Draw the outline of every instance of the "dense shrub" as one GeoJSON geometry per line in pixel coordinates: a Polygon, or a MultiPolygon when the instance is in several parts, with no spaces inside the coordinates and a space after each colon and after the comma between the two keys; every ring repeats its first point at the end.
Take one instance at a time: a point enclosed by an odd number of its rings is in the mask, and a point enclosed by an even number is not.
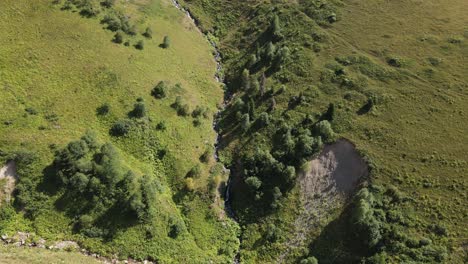
{"type": "Polygon", "coordinates": [[[171,43],[170,38],[167,36],[165,36],[163,40],[163,44],[162,42],[161,47],[166,49],[170,47],[171,43]]]}
{"type": "Polygon", "coordinates": [[[105,103],[103,104],[96,109],[96,113],[101,116],[106,115],[110,112],[110,105],[107,103],[105,103]]]}
{"type": "Polygon", "coordinates": [[[262,112],[259,116],[256,121],[256,125],[260,128],[268,126],[270,123],[270,118],[267,112],[262,112]]]}
{"type": "Polygon", "coordinates": [[[164,81],[160,81],[153,89],[151,92],[151,95],[156,98],[159,99],[165,98],[167,95],[167,86],[165,82],[164,81]]]}
{"type": "Polygon", "coordinates": [[[323,120],[316,124],[315,129],[316,133],[321,136],[324,141],[328,143],[333,142],[335,139],[335,134],[332,128],[330,123],[326,120],[323,120]]]}
{"type": "Polygon", "coordinates": [[[110,134],[113,136],[124,136],[129,133],[133,125],[133,122],[130,120],[126,119],[122,119],[113,124],[110,130],[110,134]]]}
{"type": "Polygon", "coordinates": [[[200,157],[200,161],[206,163],[208,163],[212,157],[213,155],[213,149],[210,147],[208,147],[203,153],[200,157]]]}
{"type": "Polygon", "coordinates": [[[99,226],[95,226],[96,219],[107,213],[115,206],[119,207],[118,216],[126,215],[140,221],[150,221],[154,215],[153,203],[156,198],[156,194],[159,189],[158,185],[150,176],[143,176],[138,179],[136,174],[124,166],[117,150],[109,142],[100,146],[93,134],[88,133],[79,140],[71,142],[63,149],[57,152],[53,164],[60,186],[64,191],[63,195],[66,205],[59,208],[74,216],[80,216],[75,226],[86,235],[96,237],[106,235],[108,230],[102,230],[99,226]]]}
{"type": "Polygon", "coordinates": [[[145,30],[145,31],[142,35],[149,39],[153,38],[152,37],[153,32],[152,32],[151,28],[147,27],[145,30]]]}
{"type": "Polygon", "coordinates": [[[253,190],[256,191],[260,188],[262,184],[261,180],[256,177],[249,177],[245,179],[245,183],[253,190]]]}
{"type": "Polygon", "coordinates": [[[135,45],[135,48],[139,50],[143,50],[144,48],[144,44],[143,40],[139,40],[135,45]]]}
{"type": "Polygon", "coordinates": [[[108,8],[112,8],[115,4],[115,0],[105,0],[101,2],[101,5],[104,7],[108,8]]]}
{"type": "Polygon", "coordinates": [[[165,122],[163,121],[159,122],[156,126],[157,131],[158,130],[165,131],[167,127],[165,122]]]}
{"type": "Polygon", "coordinates": [[[129,116],[137,118],[141,118],[145,117],[147,113],[146,111],[146,107],[144,103],[145,102],[137,102],[136,104],[135,102],[134,108],[129,114],[129,116]]]}
{"type": "Polygon", "coordinates": [[[114,43],[119,44],[123,43],[123,35],[119,32],[117,32],[114,36],[113,41],[114,43]]]}
{"type": "Polygon", "coordinates": [[[199,178],[202,174],[202,170],[200,164],[195,165],[197,166],[192,167],[192,169],[188,172],[187,176],[193,178],[199,178]]]}

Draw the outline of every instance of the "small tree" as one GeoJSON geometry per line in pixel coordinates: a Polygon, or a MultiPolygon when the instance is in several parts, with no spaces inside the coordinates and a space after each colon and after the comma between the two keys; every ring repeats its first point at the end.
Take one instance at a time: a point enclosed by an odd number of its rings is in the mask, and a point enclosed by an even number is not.
{"type": "Polygon", "coordinates": [[[123,119],[118,121],[111,127],[110,134],[114,136],[123,136],[127,134],[130,130],[133,124],[132,121],[131,121],[127,119],[123,119]]]}
{"type": "Polygon", "coordinates": [[[151,28],[147,27],[145,31],[142,35],[147,38],[149,39],[153,38],[152,37],[153,32],[152,32],[151,28]]]}
{"type": "Polygon", "coordinates": [[[256,122],[259,127],[264,127],[269,125],[270,123],[270,119],[268,113],[264,112],[262,112],[259,116],[256,122]]]}
{"type": "Polygon", "coordinates": [[[244,132],[248,131],[248,130],[250,127],[250,118],[249,114],[245,114],[242,116],[241,123],[241,127],[244,132]]]}
{"type": "Polygon", "coordinates": [[[114,43],[119,44],[123,43],[123,35],[119,32],[117,32],[114,36],[113,41],[114,43]]]}
{"type": "Polygon", "coordinates": [[[188,116],[190,113],[190,108],[188,104],[183,104],[180,108],[179,106],[178,112],[177,110],[178,115],[183,116],[188,116]]]}
{"type": "Polygon", "coordinates": [[[315,128],[316,132],[322,137],[325,142],[329,143],[334,141],[335,139],[335,134],[329,122],[330,121],[324,120],[318,123],[315,128]]]}
{"type": "Polygon", "coordinates": [[[281,30],[279,17],[275,14],[271,23],[271,29],[273,37],[276,38],[280,36],[281,36],[280,30],[281,32],[281,30]]]}
{"type": "Polygon", "coordinates": [[[167,86],[165,82],[164,81],[160,81],[153,89],[151,93],[151,95],[158,99],[161,99],[166,97],[167,95],[167,86]]]}
{"type": "Polygon", "coordinates": [[[139,50],[143,50],[144,48],[144,44],[143,40],[139,40],[135,45],[135,48],[139,50]]]}
{"type": "Polygon", "coordinates": [[[188,172],[188,176],[192,178],[199,178],[201,176],[202,172],[200,164],[195,165],[197,166],[192,167],[192,169],[188,172]]]}
{"type": "Polygon", "coordinates": [[[110,105],[107,103],[104,104],[100,106],[96,109],[97,114],[101,116],[108,114],[110,110],[110,105]]]}
{"type": "Polygon", "coordinates": [[[250,74],[248,70],[249,69],[244,69],[242,73],[241,79],[242,81],[242,88],[245,92],[246,91],[250,89],[250,74]]]}
{"type": "Polygon", "coordinates": [[[249,177],[245,179],[245,183],[253,190],[256,191],[260,188],[262,184],[261,180],[256,177],[249,177]]]}
{"type": "Polygon", "coordinates": [[[101,5],[104,7],[108,8],[112,8],[114,6],[115,2],[115,0],[105,0],[101,2],[101,5]]]}
{"type": "Polygon", "coordinates": [[[213,153],[212,148],[207,148],[204,152],[200,157],[200,161],[206,163],[208,163],[213,155],[213,153]]]}
{"type": "Polygon", "coordinates": [[[131,111],[130,116],[137,118],[142,118],[146,116],[146,107],[144,103],[145,102],[138,102],[134,105],[134,109],[131,111]]]}
{"type": "Polygon", "coordinates": [[[167,36],[165,36],[163,40],[162,47],[166,49],[170,47],[171,42],[169,37],[167,36]]]}

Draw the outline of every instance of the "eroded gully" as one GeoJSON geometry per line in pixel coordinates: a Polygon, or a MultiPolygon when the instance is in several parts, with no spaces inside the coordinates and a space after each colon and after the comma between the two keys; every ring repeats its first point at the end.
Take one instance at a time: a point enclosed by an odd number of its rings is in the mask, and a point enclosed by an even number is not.
{"type": "MultiPolygon", "coordinates": [[[[208,41],[214,50],[214,54],[213,55],[216,62],[216,71],[214,77],[217,82],[224,88],[227,87],[226,86],[223,79],[222,70],[221,55],[218,49],[217,44],[208,37],[199,26],[189,11],[182,7],[177,0],[170,0],[176,8],[185,14],[188,19],[190,19],[193,24],[205,37],[208,41]]],[[[221,112],[223,111],[230,96],[226,91],[226,89],[224,89],[224,94],[223,103],[221,107],[217,112],[213,121],[213,128],[216,132],[216,136],[214,156],[215,160],[219,163],[222,164],[219,159],[218,152],[219,154],[219,145],[221,137],[219,133],[219,129],[218,122],[221,116],[221,112]]],[[[237,219],[231,205],[230,195],[231,193],[231,185],[232,181],[231,172],[229,177],[224,194],[225,200],[224,202],[226,214],[233,220],[237,222],[237,219]]],[[[237,249],[236,255],[233,261],[236,264],[240,263],[239,249],[237,249]]],[[[223,164],[223,169],[229,172],[227,168],[226,169],[223,164]]]]}

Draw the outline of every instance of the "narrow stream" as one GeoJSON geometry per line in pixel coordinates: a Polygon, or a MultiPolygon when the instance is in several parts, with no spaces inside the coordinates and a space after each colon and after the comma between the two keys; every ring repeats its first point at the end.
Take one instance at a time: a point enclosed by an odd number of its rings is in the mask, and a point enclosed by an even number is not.
{"type": "MultiPolygon", "coordinates": [[[[196,21],[188,10],[184,9],[177,0],[171,0],[174,6],[185,14],[206,38],[214,50],[214,58],[216,62],[216,71],[214,77],[216,81],[222,85],[223,89],[226,85],[223,78],[222,71],[221,55],[218,49],[217,44],[210,39],[202,30],[198,25],[196,21]]],[[[219,159],[219,145],[221,138],[219,133],[219,129],[218,122],[221,117],[221,113],[224,109],[228,100],[229,100],[229,96],[225,90],[222,107],[217,112],[213,121],[213,129],[215,130],[217,137],[216,136],[214,158],[218,163],[222,164],[219,159]]],[[[227,183],[224,195],[225,199],[224,205],[226,214],[232,219],[237,222],[237,220],[233,209],[232,208],[230,199],[232,178],[230,173],[230,175],[227,183]]],[[[238,248],[235,258],[233,259],[233,263],[236,264],[240,263],[240,253],[238,248]]],[[[229,172],[229,170],[223,166],[223,170],[229,172]]]]}

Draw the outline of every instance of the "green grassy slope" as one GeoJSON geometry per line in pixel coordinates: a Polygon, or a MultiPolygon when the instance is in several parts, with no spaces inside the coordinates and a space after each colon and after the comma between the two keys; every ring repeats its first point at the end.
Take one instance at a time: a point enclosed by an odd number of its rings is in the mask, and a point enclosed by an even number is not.
{"type": "Polygon", "coordinates": [[[51,251],[44,249],[32,249],[22,248],[6,247],[2,245],[0,248],[0,254],[2,258],[2,263],[9,264],[30,264],[49,263],[53,264],[64,263],[102,263],[94,259],[75,252],[57,252],[51,251]]]}
{"type": "Polygon", "coordinates": [[[88,130],[96,131],[99,142],[111,142],[117,147],[125,164],[139,175],[148,174],[163,186],[156,202],[157,218],[152,220],[151,231],[155,236],[147,237],[148,227],[138,224],[119,230],[111,240],[87,237],[72,231],[74,219],[57,210],[54,204],[61,193],[48,197],[37,204],[33,219],[24,216],[20,207],[17,214],[1,221],[1,232],[11,234],[17,231],[32,232],[49,240],[74,239],[93,252],[143,259],[148,258],[167,263],[179,261],[198,263],[210,260],[221,262],[232,259],[236,243],[235,225],[217,214],[211,207],[213,200],[207,186],[214,173],[209,172],[213,162],[201,165],[202,173],[194,182],[193,193],[184,190],[184,178],[190,169],[200,163],[199,158],[207,148],[212,148],[215,138],[212,128],[212,116],[216,110],[216,104],[222,100],[222,91],[214,80],[215,65],[209,44],[184,15],[174,8],[169,1],[117,1],[115,8],[124,12],[136,26],[137,36],[124,36],[132,44],[128,47],[111,42],[114,33],[104,29],[100,21],[102,14],[95,18],[84,18],[75,11],[60,10],[62,3],[54,4],[49,0],[35,1],[1,1],[0,6],[0,90],[0,148],[3,162],[23,151],[33,153],[34,159],[27,170],[20,168],[20,175],[38,185],[45,176],[43,169],[52,163],[54,151],[79,138],[88,130]],[[109,129],[115,121],[127,117],[138,97],[143,98],[147,109],[147,117],[138,121],[127,136],[118,138],[109,136],[109,129]],[[208,117],[195,127],[193,117],[180,117],[170,106],[178,95],[193,109],[198,105],[209,108],[208,117]],[[151,96],[151,90],[162,79],[169,84],[168,98],[157,100],[151,96]],[[176,239],[169,237],[170,226],[173,221],[181,221],[188,230],[176,239]],[[107,116],[98,116],[95,109],[106,103],[111,107],[107,116]],[[159,48],[164,36],[171,37],[171,46],[167,49],[159,48]],[[153,29],[152,40],[144,38],[141,34],[147,26],[153,29]],[[144,40],[144,50],[138,50],[132,46],[139,40],[144,40]],[[157,124],[164,121],[166,130],[156,130],[157,124]],[[157,158],[160,150],[166,150],[166,156],[157,158]]]}
{"type": "MultiPolygon", "coordinates": [[[[467,41],[467,18],[468,4],[464,1],[337,1],[232,1],[226,4],[220,1],[186,0],[185,4],[197,18],[204,29],[218,37],[225,64],[228,85],[236,98],[241,98],[246,102],[253,98],[255,106],[253,113],[256,117],[269,108],[269,101],[242,89],[240,81],[243,68],[250,68],[250,73],[260,81],[262,71],[268,71],[268,64],[259,69],[249,66],[249,58],[265,49],[270,37],[268,31],[274,13],[278,15],[283,39],[276,42],[276,46],[288,46],[292,54],[280,70],[267,77],[267,86],[277,91],[285,84],[285,92],[275,94],[276,110],[269,113],[273,125],[244,134],[230,120],[221,128],[225,146],[222,157],[239,173],[238,177],[247,177],[235,161],[259,148],[272,151],[275,139],[271,136],[284,122],[297,129],[307,120],[317,121],[330,103],[335,105],[335,117],[331,123],[338,136],[350,139],[369,161],[373,171],[368,183],[383,188],[394,186],[406,197],[405,202],[388,202],[386,195],[376,194],[383,204],[384,221],[379,230],[395,235],[387,237],[383,247],[360,251],[353,247],[355,231],[346,225],[349,213],[329,212],[327,223],[317,223],[319,228],[309,231],[311,248],[295,251],[287,261],[296,261],[305,255],[316,255],[321,263],[351,263],[375,254],[385,262],[418,261],[461,263],[466,256],[463,247],[467,230],[466,191],[467,159],[466,154],[467,134],[466,114],[468,103],[466,58],[468,54],[467,41]],[[418,239],[428,236],[435,245],[447,248],[433,260],[422,260],[438,250],[412,246],[409,238],[418,239]],[[292,109],[288,106],[293,96],[304,97],[305,102],[292,109]],[[402,217],[395,221],[393,213],[402,217]]],[[[285,250],[293,228],[291,224],[296,215],[297,191],[293,188],[283,200],[281,209],[265,215],[252,206],[253,199],[247,195],[246,187],[239,178],[240,187],[234,189],[234,206],[244,228],[241,256],[246,263],[274,261],[285,250]],[[279,228],[279,239],[268,241],[272,224],[279,228]]],[[[232,103],[227,109],[225,117],[238,110],[232,103]]]]}

